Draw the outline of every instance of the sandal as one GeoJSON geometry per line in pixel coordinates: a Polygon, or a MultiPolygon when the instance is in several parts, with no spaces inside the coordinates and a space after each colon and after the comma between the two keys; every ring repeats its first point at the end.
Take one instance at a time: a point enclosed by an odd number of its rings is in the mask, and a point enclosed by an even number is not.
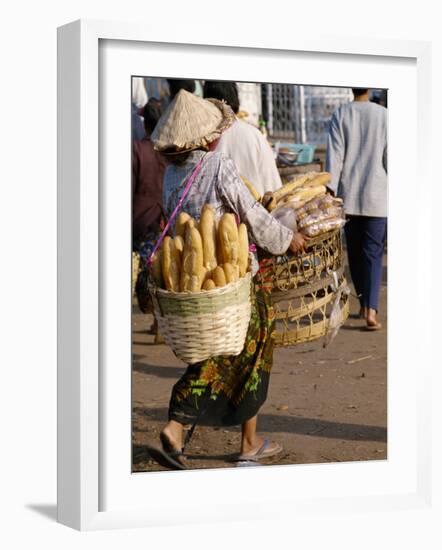
{"type": "Polygon", "coordinates": [[[166,468],[176,470],[183,470],[187,469],[185,465],[179,460],[183,455],[182,452],[178,451],[168,452],[162,448],[155,446],[151,445],[147,445],[146,448],[151,458],[157,462],[157,463],[166,468]]]}
{"type": "Polygon", "coordinates": [[[258,461],[263,458],[274,456],[278,454],[283,450],[281,445],[275,442],[271,442],[270,440],[266,439],[263,444],[258,450],[253,453],[243,454],[238,457],[238,461],[258,461]]]}
{"type": "Polygon", "coordinates": [[[187,469],[184,457],[182,450],[176,449],[167,436],[161,432],[160,437],[162,448],[155,446],[147,446],[147,449],[151,457],[159,464],[167,468],[177,470],[183,470],[187,469]]]}

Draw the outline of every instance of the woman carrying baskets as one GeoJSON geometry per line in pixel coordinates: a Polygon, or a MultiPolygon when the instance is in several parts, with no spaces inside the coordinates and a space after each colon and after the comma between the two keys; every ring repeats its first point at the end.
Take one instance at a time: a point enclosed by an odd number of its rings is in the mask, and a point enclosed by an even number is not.
{"type": "MultiPolygon", "coordinates": [[[[266,251],[276,255],[284,254],[289,248],[295,253],[303,248],[303,237],[280,224],[252,196],[240,177],[233,161],[215,150],[218,138],[235,120],[234,113],[228,105],[216,99],[202,99],[182,90],[177,95],[158,123],[152,136],[155,148],[165,156],[169,162],[163,182],[163,208],[169,218],[179,204],[181,210],[198,220],[204,204],[213,206],[218,219],[226,212],[232,213],[246,225],[251,241],[266,251]],[[192,183],[182,201],[183,192],[191,179],[192,183]]],[[[254,460],[278,454],[282,449],[278,443],[261,439],[256,432],[258,412],[266,399],[273,358],[273,338],[274,315],[269,295],[261,286],[256,257],[252,263],[253,283],[251,317],[243,351],[238,356],[217,356],[189,365],[185,373],[173,387],[169,408],[169,420],[160,435],[162,448],[149,447],[150,455],[161,464],[169,468],[184,469],[183,440],[184,425],[242,426],[240,460],[254,460]]]]}

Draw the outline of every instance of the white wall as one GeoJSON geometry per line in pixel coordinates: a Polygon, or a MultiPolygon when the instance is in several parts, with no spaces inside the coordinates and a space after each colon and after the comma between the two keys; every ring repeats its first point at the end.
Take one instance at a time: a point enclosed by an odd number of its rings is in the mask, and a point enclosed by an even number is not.
{"type": "MultiPolygon", "coordinates": [[[[441,88],[442,44],[437,2],[431,0],[392,2],[374,0],[359,6],[352,1],[316,0],[315,4],[291,2],[261,3],[258,10],[254,1],[190,2],[170,0],[166,3],[129,0],[23,1],[2,3],[2,30],[0,34],[2,59],[2,82],[0,87],[1,191],[0,211],[1,259],[1,387],[1,498],[2,527],[0,538],[3,548],[92,548],[141,548],[146,549],[191,548],[226,548],[359,548],[422,548],[426,550],[440,547],[440,530],[435,527],[440,509],[419,513],[403,512],[377,518],[374,525],[361,516],[317,518],[299,523],[294,517],[292,525],[263,524],[171,529],[165,530],[78,534],[53,523],[30,507],[38,505],[53,505],[55,501],[56,361],[56,27],[77,18],[135,20],[167,26],[186,25],[190,42],[195,35],[211,37],[248,34],[261,37],[263,46],[282,33],[309,32],[313,36],[336,33],[434,41],[434,105],[438,100],[441,88]]],[[[440,108],[435,109],[434,125],[440,127],[440,108]]],[[[440,472],[435,471],[435,481],[440,489],[440,472]]],[[[434,148],[433,159],[437,167],[439,156],[434,148]]],[[[436,443],[440,466],[440,437],[436,443]]],[[[440,507],[440,490],[436,501],[440,507]]],[[[434,203],[442,204],[439,196],[434,203]]]]}

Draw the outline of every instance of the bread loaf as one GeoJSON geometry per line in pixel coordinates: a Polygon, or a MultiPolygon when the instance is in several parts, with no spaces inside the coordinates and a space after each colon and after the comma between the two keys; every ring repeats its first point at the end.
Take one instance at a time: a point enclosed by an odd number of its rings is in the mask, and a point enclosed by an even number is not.
{"type": "Polygon", "coordinates": [[[226,285],[226,278],[225,273],[222,267],[218,265],[213,271],[212,273],[212,277],[216,286],[218,287],[222,287],[226,285]]]}
{"type": "Polygon", "coordinates": [[[252,196],[256,201],[260,201],[261,197],[257,191],[256,190],[252,183],[243,176],[241,176],[241,178],[244,184],[245,184],[252,196]]]}
{"type": "Polygon", "coordinates": [[[308,180],[308,176],[305,175],[285,185],[279,189],[273,192],[273,198],[277,203],[286,195],[290,193],[296,189],[302,187],[303,184],[308,180]]]}
{"type": "Polygon", "coordinates": [[[248,268],[249,258],[249,242],[248,237],[247,228],[245,224],[241,223],[238,229],[239,249],[238,259],[239,271],[239,276],[242,277],[246,274],[248,268]]]}
{"type": "Polygon", "coordinates": [[[191,216],[185,212],[180,212],[180,213],[177,218],[177,220],[175,226],[175,235],[182,237],[184,240],[186,224],[191,218],[191,216]]]}
{"type": "Polygon", "coordinates": [[[203,264],[207,270],[212,271],[217,266],[216,249],[216,224],[214,208],[207,204],[205,204],[202,210],[200,222],[200,231],[202,239],[203,251],[203,264]]]}
{"type": "Polygon", "coordinates": [[[320,185],[314,187],[302,188],[296,191],[293,195],[293,199],[301,201],[308,201],[319,196],[325,195],[326,189],[324,185],[320,185]]]}
{"type": "Polygon", "coordinates": [[[239,246],[238,235],[238,230],[235,218],[233,214],[227,213],[221,217],[219,224],[218,232],[223,262],[224,263],[229,263],[236,266],[238,263],[239,246]]]}
{"type": "Polygon", "coordinates": [[[303,186],[304,187],[314,187],[320,185],[325,185],[331,181],[331,174],[327,172],[320,172],[322,173],[317,173],[317,175],[307,181],[303,186]]]}
{"type": "Polygon", "coordinates": [[[204,283],[202,288],[204,289],[202,290],[211,290],[215,288],[216,288],[215,282],[211,279],[209,277],[204,283]]]}
{"type": "Polygon", "coordinates": [[[174,242],[176,247],[178,251],[182,254],[184,249],[184,238],[178,235],[176,237],[175,235],[174,242]]]}
{"type": "Polygon", "coordinates": [[[166,236],[163,243],[161,258],[163,279],[167,290],[179,292],[180,288],[180,262],[179,253],[175,246],[174,240],[170,237],[166,236]]]}
{"type": "Polygon", "coordinates": [[[203,252],[201,236],[199,232],[190,221],[186,225],[182,263],[182,268],[180,286],[181,291],[185,292],[186,291],[195,292],[201,289],[201,287],[205,270],[203,270],[203,252]]]}
{"type": "Polygon", "coordinates": [[[202,279],[200,275],[192,275],[190,278],[189,284],[187,290],[190,292],[198,292],[202,289],[201,288],[202,279]]]}
{"type": "Polygon", "coordinates": [[[178,235],[174,237],[174,244],[179,256],[179,264],[181,268],[182,262],[182,258],[184,247],[184,241],[182,237],[178,235]]]}
{"type": "Polygon", "coordinates": [[[223,268],[225,275],[227,284],[234,282],[238,280],[238,277],[237,266],[233,266],[232,264],[227,262],[227,263],[223,264],[223,268]]]}

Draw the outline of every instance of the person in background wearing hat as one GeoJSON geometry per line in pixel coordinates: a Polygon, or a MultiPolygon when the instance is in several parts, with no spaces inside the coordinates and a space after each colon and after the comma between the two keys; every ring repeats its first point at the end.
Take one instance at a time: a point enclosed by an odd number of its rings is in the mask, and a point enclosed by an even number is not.
{"type": "MultiPolygon", "coordinates": [[[[163,158],[154,148],[150,137],[161,115],[160,102],[152,97],[145,106],[143,111],[145,136],[142,140],[134,141],[132,159],[133,243],[133,250],[139,252],[142,266],[136,285],[136,293],[140,309],[144,313],[148,312],[151,308],[150,298],[147,287],[147,279],[146,262],[161,231],[160,225],[162,218],[162,185],[166,164],[163,158]]],[[[150,331],[156,332],[155,323],[150,331]]]]}
{"type": "MultiPolygon", "coordinates": [[[[166,170],[163,183],[163,206],[169,218],[178,203],[188,178],[194,173],[195,178],[182,206],[182,211],[199,220],[202,206],[207,203],[213,207],[218,218],[226,212],[234,213],[247,227],[251,241],[271,254],[284,254],[289,248],[295,253],[305,246],[302,236],[285,227],[269,214],[262,205],[253,198],[241,179],[233,160],[214,150],[220,135],[235,122],[234,113],[227,104],[215,99],[206,100],[181,90],[159,121],[152,136],[155,147],[166,156],[170,164],[166,170]],[[200,172],[194,171],[198,165],[200,172]]],[[[251,318],[244,348],[239,356],[215,357],[190,365],[173,388],[169,408],[169,420],[160,435],[162,447],[148,446],[149,454],[161,464],[169,468],[184,469],[183,446],[183,425],[205,424],[215,426],[242,425],[241,447],[239,461],[256,461],[279,453],[282,449],[278,443],[261,439],[256,432],[258,411],[266,400],[273,359],[273,340],[274,314],[269,294],[262,287],[256,263],[252,269],[256,291],[252,304],[251,318]]]]}
{"type": "MultiPolygon", "coordinates": [[[[272,192],[280,188],[282,184],[271,147],[261,132],[250,124],[237,118],[231,127],[223,133],[216,150],[223,153],[234,161],[241,176],[245,177],[254,187],[259,195],[263,196],[268,191],[272,192]]],[[[206,81],[204,85],[204,97],[217,99],[226,102],[232,109],[237,116],[240,106],[238,88],[236,82],[206,81]]]]}
{"type": "Polygon", "coordinates": [[[376,330],[382,327],[377,320],[377,316],[382,273],[382,261],[385,243],[387,216],[387,112],[386,108],[369,101],[369,89],[353,88],[354,101],[340,106],[331,118],[327,146],[326,169],[333,176],[328,188],[343,199],[345,212],[348,220],[345,227],[350,272],[356,292],[360,298],[360,317],[365,319],[367,330],[376,330]]]}
{"type": "Polygon", "coordinates": [[[195,80],[187,79],[167,79],[169,87],[170,93],[170,101],[172,101],[181,89],[193,94],[195,92],[196,88],[195,80]]]}

